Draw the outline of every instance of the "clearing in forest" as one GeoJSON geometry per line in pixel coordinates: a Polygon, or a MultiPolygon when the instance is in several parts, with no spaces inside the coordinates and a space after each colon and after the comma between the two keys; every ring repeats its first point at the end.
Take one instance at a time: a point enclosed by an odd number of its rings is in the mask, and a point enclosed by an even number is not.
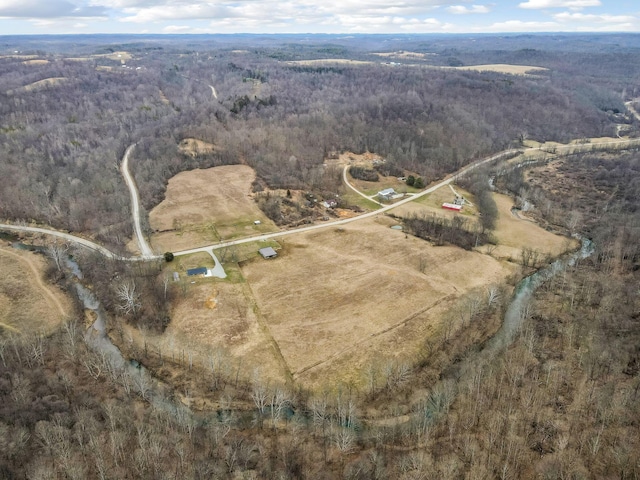
{"type": "Polygon", "coordinates": [[[50,87],[59,85],[65,82],[69,81],[69,79],[65,77],[51,77],[53,78],[48,78],[38,81],[32,83],[15,89],[7,91],[7,95],[10,95],[22,92],[30,92],[44,89],[50,87]]]}
{"type": "MultiPolygon", "coordinates": [[[[199,155],[214,153],[215,147],[213,144],[206,142],[193,138],[184,138],[178,145],[178,150],[183,153],[195,157],[199,155]]],[[[167,99],[161,91],[163,102],[167,99]]]]}
{"type": "Polygon", "coordinates": [[[486,255],[453,247],[432,247],[429,243],[390,228],[394,220],[383,216],[341,227],[287,236],[278,258],[269,261],[255,260],[242,266],[242,270],[256,300],[257,306],[293,377],[305,386],[318,387],[340,381],[361,382],[363,378],[364,367],[383,358],[395,357],[405,360],[413,357],[427,338],[440,330],[443,314],[455,299],[472,289],[502,282],[516,267],[486,255]]]}
{"type": "Polygon", "coordinates": [[[47,283],[41,276],[46,267],[46,260],[39,255],[32,252],[17,250],[12,248],[0,247],[0,305],[0,333],[20,333],[48,332],[52,330],[64,320],[65,316],[71,313],[71,304],[68,298],[56,287],[47,283]]]}
{"type": "Polygon", "coordinates": [[[489,64],[485,65],[475,65],[452,67],[438,67],[441,68],[448,68],[452,69],[482,72],[490,71],[491,72],[501,73],[526,76],[535,75],[548,70],[547,68],[542,67],[521,65],[501,64],[489,64]]]}
{"type": "Polygon", "coordinates": [[[374,55],[387,58],[396,59],[423,59],[429,56],[437,55],[433,53],[425,53],[405,51],[398,51],[396,52],[386,52],[372,53],[374,55]]]}
{"type": "Polygon", "coordinates": [[[35,59],[33,60],[26,60],[22,62],[23,64],[28,65],[44,65],[49,64],[49,61],[45,59],[35,59]]]}
{"type": "Polygon", "coordinates": [[[572,248],[577,248],[578,244],[576,240],[549,232],[527,217],[525,212],[511,212],[514,203],[513,199],[507,195],[493,194],[499,213],[494,234],[499,244],[492,255],[503,258],[510,258],[515,261],[519,260],[523,249],[527,248],[537,251],[543,256],[549,255],[555,257],[572,248]]]}
{"type": "Polygon", "coordinates": [[[179,301],[172,307],[171,322],[163,334],[159,335],[149,334],[146,339],[156,350],[160,349],[165,357],[179,357],[183,351],[191,352],[195,362],[208,368],[212,361],[221,362],[221,367],[229,376],[240,365],[242,377],[250,377],[254,369],[261,369],[261,376],[284,382],[281,366],[277,357],[274,353],[273,343],[265,333],[256,314],[248,285],[243,282],[234,283],[213,281],[209,279],[198,278],[188,281],[179,301]]]}
{"type": "Polygon", "coordinates": [[[164,200],[149,213],[150,224],[155,233],[151,237],[151,243],[156,251],[175,251],[213,244],[219,241],[269,232],[278,231],[276,225],[263,214],[251,197],[251,185],[255,178],[255,171],[246,165],[229,165],[205,169],[198,169],[179,173],[169,180],[164,200]]]}
{"type": "Polygon", "coordinates": [[[349,65],[373,65],[377,63],[369,61],[364,61],[345,59],[328,59],[313,59],[309,60],[287,61],[284,63],[295,65],[318,66],[328,65],[332,64],[349,65]]]}

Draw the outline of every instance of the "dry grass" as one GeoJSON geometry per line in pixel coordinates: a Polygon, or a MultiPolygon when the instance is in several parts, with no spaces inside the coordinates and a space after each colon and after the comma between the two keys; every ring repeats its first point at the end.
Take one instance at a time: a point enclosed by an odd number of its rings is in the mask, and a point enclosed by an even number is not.
{"type": "Polygon", "coordinates": [[[55,287],[46,283],[41,277],[46,265],[44,258],[31,252],[17,250],[10,248],[0,247],[0,304],[0,331],[10,331],[31,332],[38,331],[49,332],[59,325],[66,315],[71,312],[71,303],[67,296],[55,287]]]}
{"type": "Polygon", "coordinates": [[[517,75],[534,75],[538,72],[549,70],[547,68],[532,66],[519,65],[501,64],[488,64],[486,65],[477,65],[453,67],[438,67],[441,68],[450,68],[458,70],[462,70],[483,72],[487,71],[501,73],[517,75]]]}
{"type": "Polygon", "coordinates": [[[444,186],[432,193],[422,197],[415,201],[402,205],[391,212],[395,214],[404,217],[414,214],[419,215],[429,215],[433,214],[440,217],[450,218],[457,215],[462,215],[476,222],[478,215],[477,209],[475,206],[475,200],[472,195],[458,186],[453,186],[456,192],[474,205],[465,205],[460,213],[443,209],[442,204],[446,202],[452,203],[455,198],[455,194],[449,186],[444,186]]]}
{"type": "Polygon", "coordinates": [[[7,95],[10,95],[23,92],[31,92],[44,89],[49,87],[56,86],[69,81],[69,79],[65,77],[53,77],[41,80],[15,89],[7,91],[7,95]]]}
{"type": "Polygon", "coordinates": [[[105,54],[98,54],[90,56],[93,58],[105,58],[123,63],[134,58],[129,52],[123,51],[118,51],[113,53],[105,54]]]}
{"type": "Polygon", "coordinates": [[[502,194],[493,194],[499,211],[499,216],[494,234],[498,241],[498,246],[492,254],[502,258],[510,258],[517,261],[521,254],[522,249],[527,247],[536,250],[545,255],[557,256],[569,249],[577,247],[578,243],[576,240],[554,234],[542,228],[531,220],[526,218],[526,214],[520,213],[520,218],[510,213],[514,203],[512,198],[502,194]]]}
{"type": "Polygon", "coordinates": [[[233,283],[217,281],[209,278],[198,278],[174,287],[180,289],[179,298],[171,311],[171,323],[162,335],[147,334],[144,339],[139,331],[128,326],[126,335],[140,346],[145,340],[153,351],[161,351],[164,357],[179,358],[192,351],[194,363],[207,368],[212,359],[220,359],[221,368],[231,378],[239,368],[239,378],[251,378],[257,371],[262,378],[282,382],[287,381],[287,376],[274,346],[268,335],[260,324],[248,285],[243,282],[233,283]]]}
{"type": "Polygon", "coordinates": [[[250,195],[251,184],[255,177],[255,173],[250,167],[243,165],[233,165],[183,172],[170,179],[164,200],[149,213],[151,227],[158,233],[152,234],[151,241],[157,251],[175,251],[215,243],[219,240],[270,232],[279,230],[274,223],[267,218],[257,206],[250,195]],[[254,220],[261,220],[259,225],[254,224],[254,220]]]}
{"type": "Polygon", "coordinates": [[[423,59],[429,56],[436,55],[432,53],[409,52],[405,51],[398,51],[396,52],[386,52],[372,53],[374,55],[387,58],[398,59],[423,59]]]}
{"type": "MultiPolygon", "coordinates": [[[[214,152],[215,148],[213,144],[209,143],[193,138],[184,138],[178,145],[178,150],[193,157],[204,154],[208,154],[214,152]]],[[[164,99],[163,102],[167,98],[162,95],[164,99]]]]}
{"type": "Polygon", "coordinates": [[[33,60],[27,60],[22,62],[23,64],[28,65],[45,65],[50,63],[48,60],[44,59],[35,59],[33,60]]]}
{"type": "Polygon", "coordinates": [[[367,61],[363,61],[344,59],[315,59],[311,60],[288,61],[284,63],[295,65],[319,66],[326,65],[333,65],[337,64],[342,65],[372,65],[376,62],[367,61]]]}
{"type": "Polygon", "coordinates": [[[13,54],[11,55],[1,55],[0,58],[8,58],[26,60],[33,59],[37,59],[39,55],[23,55],[13,54]]]}
{"type": "Polygon", "coordinates": [[[488,256],[451,247],[431,247],[428,243],[389,228],[392,220],[383,216],[374,220],[367,220],[338,229],[330,229],[287,237],[279,257],[270,261],[254,261],[243,266],[243,272],[254,293],[258,305],[270,330],[295,378],[307,386],[314,387],[340,380],[360,378],[359,367],[384,354],[402,356],[415,353],[429,331],[438,330],[443,306],[470,289],[502,281],[513,268],[488,256]],[[356,360],[337,371],[333,365],[348,357],[356,360]],[[397,345],[392,350],[386,349],[391,338],[397,345]],[[421,259],[426,273],[420,271],[421,259]]]}

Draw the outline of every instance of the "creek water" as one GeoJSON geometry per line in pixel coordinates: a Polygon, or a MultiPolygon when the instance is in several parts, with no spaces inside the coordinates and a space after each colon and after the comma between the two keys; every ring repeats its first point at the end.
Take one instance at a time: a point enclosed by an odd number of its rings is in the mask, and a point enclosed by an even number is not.
{"type": "Polygon", "coordinates": [[[507,347],[513,342],[515,334],[519,331],[525,318],[526,309],[533,294],[540,285],[562,271],[568,266],[574,265],[577,261],[589,257],[594,251],[594,244],[589,240],[582,237],[580,249],[572,254],[556,260],[546,267],[521,280],[516,287],[515,292],[505,313],[502,325],[493,337],[487,342],[486,347],[481,351],[487,354],[494,354],[507,347]]]}
{"type": "MultiPolygon", "coordinates": [[[[134,389],[156,407],[182,418],[193,417],[192,412],[184,405],[171,399],[170,388],[156,379],[141,365],[136,362],[128,361],[107,334],[107,315],[96,296],[79,281],[84,277],[76,261],[70,258],[65,263],[76,279],[74,283],[77,295],[85,309],[94,312],[96,319],[85,333],[85,340],[89,348],[103,356],[103,359],[113,371],[125,373],[131,379],[134,389]]],[[[469,356],[447,375],[448,379],[455,378],[459,384],[465,376],[465,366],[478,363],[498,354],[513,342],[526,317],[526,309],[533,294],[540,285],[580,260],[588,257],[595,251],[593,243],[586,238],[582,238],[579,250],[554,262],[520,281],[508,306],[501,326],[493,337],[487,341],[481,349],[469,356]]],[[[432,392],[440,390],[442,385],[437,385],[432,388],[432,392]]],[[[14,248],[24,248],[24,246],[14,244],[14,248]]],[[[396,425],[405,422],[399,419],[396,425]]],[[[372,426],[379,422],[373,421],[372,426]]]]}
{"type": "Polygon", "coordinates": [[[74,284],[77,296],[85,309],[94,312],[95,320],[85,332],[84,339],[89,348],[100,355],[108,371],[115,376],[125,377],[122,381],[129,381],[132,389],[157,408],[161,409],[178,417],[185,418],[192,413],[185,405],[171,400],[170,389],[163,383],[151,375],[146,368],[137,362],[127,360],[119,349],[111,340],[107,333],[107,315],[96,295],[79,281],[84,277],[78,264],[74,260],[69,258],[66,263],[76,278],[74,284]]]}

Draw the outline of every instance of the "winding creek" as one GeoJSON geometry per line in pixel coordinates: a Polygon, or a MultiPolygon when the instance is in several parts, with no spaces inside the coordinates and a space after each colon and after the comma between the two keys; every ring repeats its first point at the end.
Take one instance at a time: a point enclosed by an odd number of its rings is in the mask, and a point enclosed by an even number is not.
{"type": "MultiPolygon", "coordinates": [[[[194,418],[194,413],[182,403],[174,399],[170,387],[152,376],[142,364],[126,359],[107,334],[107,315],[95,294],[81,283],[83,276],[77,263],[69,258],[65,265],[74,276],[74,291],[85,309],[94,313],[95,320],[84,334],[84,339],[89,348],[98,354],[102,361],[100,368],[107,370],[114,379],[119,379],[120,383],[129,382],[128,387],[157,408],[170,413],[178,418],[194,418]]],[[[454,381],[458,386],[466,381],[471,365],[487,362],[510,346],[520,329],[526,317],[526,308],[537,288],[547,281],[582,259],[589,257],[594,251],[594,244],[586,238],[581,238],[581,248],[575,252],[564,256],[520,281],[517,286],[505,313],[502,324],[496,333],[475,351],[470,354],[452,370],[448,372],[445,378],[431,388],[432,396],[444,388],[444,382],[454,381]]],[[[365,422],[369,427],[374,428],[378,426],[399,426],[411,420],[410,416],[404,415],[399,417],[371,419],[365,422]]],[[[12,247],[22,249],[39,249],[14,241],[12,247]]],[[[436,416],[427,415],[435,422],[436,416]]],[[[419,415],[426,414],[423,410],[419,415]]]]}

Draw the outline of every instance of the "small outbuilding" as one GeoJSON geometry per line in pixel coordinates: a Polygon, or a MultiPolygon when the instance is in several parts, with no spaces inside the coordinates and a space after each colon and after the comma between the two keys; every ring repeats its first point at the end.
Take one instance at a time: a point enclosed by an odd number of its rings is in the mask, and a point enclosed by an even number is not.
{"type": "Polygon", "coordinates": [[[459,212],[462,210],[462,205],[459,205],[445,202],[445,203],[442,204],[442,208],[445,209],[454,211],[459,212]]]}
{"type": "Polygon", "coordinates": [[[267,259],[274,258],[277,256],[277,252],[271,247],[260,248],[259,252],[262,256],[263,258],[267,259]]]}
{"type": "Polygon", "coordinates": [[[189,269],[187,271],[187,275],[190,276],[196,276],[200,275],[205,276],[207,275],[207,268],[205,267],[197,267],[199,268],[189,269]]]}

